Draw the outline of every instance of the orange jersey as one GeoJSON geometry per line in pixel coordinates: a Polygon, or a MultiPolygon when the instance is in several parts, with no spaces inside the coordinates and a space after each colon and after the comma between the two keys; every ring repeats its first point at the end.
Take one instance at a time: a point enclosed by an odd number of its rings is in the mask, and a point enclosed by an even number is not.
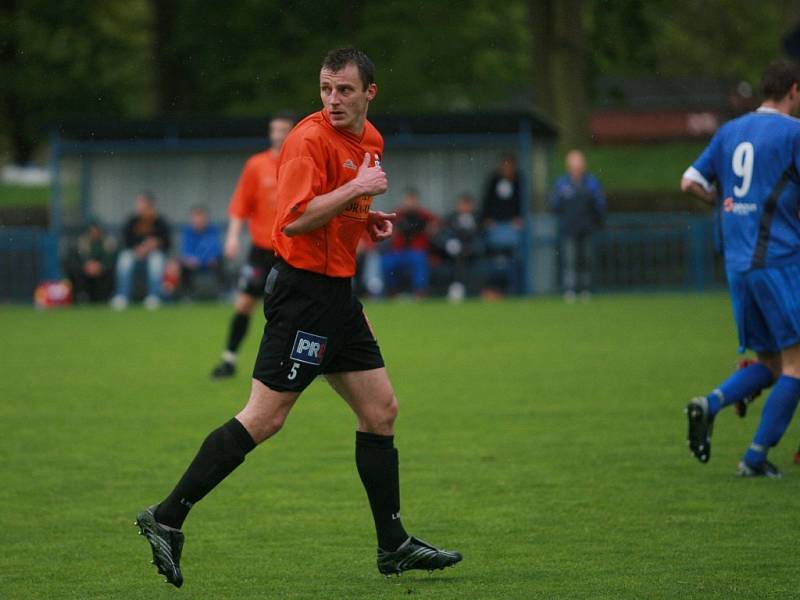
{"type": "Polygon", "coordinates": [[[252,242],[257,246],[266,249],[272,249],[272,232],[276,214],[275,194],[277,187],[277,175],[279,160],[279,153],[269,150],[253,155],[246,163],[241,173],[239,181],[231,199],[229,209],[229,216],[249,221],[249,229],[252,242]]]}
{"type": "Polygon", "coordinates": [[[310,115],[296,125],[285,141],[281,152],[278,176],[277,205],[278,214],[273,232],[272,247],[281,258],[294,267],[334,277],[353,277],[356,269],[356,247],[366,227],[372,196],[363,196],[353,199],[346,209],[324,225],[313,231],[292,237],[287,236],[282,232],[286,226],[303,214],[308,204],[314,197],[329,193],[355,178],[367,152],[372,156],[371,165],[379,164],[383,151],[383,139],[375,127],[367,121],[361,136],[337,129],[331,124],[324,110],[310,115]]]}

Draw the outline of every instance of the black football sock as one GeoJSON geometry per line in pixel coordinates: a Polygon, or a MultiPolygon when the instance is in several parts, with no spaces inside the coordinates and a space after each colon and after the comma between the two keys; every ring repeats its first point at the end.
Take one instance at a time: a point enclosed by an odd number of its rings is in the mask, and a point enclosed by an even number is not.
{"type": "Polygon", "coordinates": [[[155,515],[157,522],[180,529],[193,504],[200,500],[207,494],[238,466],[244,461],[245,455],[253,449],[256,445],[248,432],[238,420],[233,418],[207,436],[194,459],[170,495],[158,507],[155,515]]]}
{"type": "Polygon", "coordinates": [[[231,320],[228,339],[226,349],[227,351],[235,355],[248,329],[250,319],[249,315],[236,312],[231,320]]]}
{"type": "Polygon", "coordinates": [[[394,551],[409,537],[402,525],[400,517],[399,468],[398,454],[393,444],[393,437],[356,431],[356,462],[359,475],[366,491],[374,518],[379,548],[388,551],[394,551]]]}

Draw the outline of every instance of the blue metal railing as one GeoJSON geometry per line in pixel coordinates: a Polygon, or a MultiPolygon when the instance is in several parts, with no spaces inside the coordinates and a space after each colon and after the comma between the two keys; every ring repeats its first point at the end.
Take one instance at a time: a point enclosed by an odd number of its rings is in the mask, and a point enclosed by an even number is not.
{"type": "Polygon", "coordinates": [[[0,301],[17,301],[32,302],[35,286],[41,281],[57,279],[60,275],[58,255],[58,239],[47,230],[31,228],[13,228],[1,227],[0,232],[0,301]]]}
{"type": "MultiPolygon", "coordinates": [[[[609,216],[605,228],[593,238],[593,276],[595,288],[602,291],[660,290],[666,291],[714,289],[724,285],[724,274],[720,259],[714,251],[714,226],[710,217],[685,214],[651,214],[615,214],[609,216]]],[[[34,287],[42,280],[60,278],[59,241],[49,230],[28,228],[0,228],[0,301],[32,301],[34,287]]],[[[531,219],[539,225],[531,229],[524,239],[530,250],[527,255],[536,265],[527,286],[522,285],[520,292],[533,291],[538,294],[558,292],[559,241],[551,215],[533,215],[531,219]],[[548,219],[551,227],[540,227],[548,219]]],[[[74,236],[74,231],[65,234],[74,236]]]]}
{"type": "Polygon", "coordinates": [[[707,216],[672,214],[622,214],[610,216],[605,228],[594,237],[594,271],[596,286],[600,289],[684,289],[701,290],[721,286],[724,282],[720,260],[714,250],[713,221],[707,216]]]}

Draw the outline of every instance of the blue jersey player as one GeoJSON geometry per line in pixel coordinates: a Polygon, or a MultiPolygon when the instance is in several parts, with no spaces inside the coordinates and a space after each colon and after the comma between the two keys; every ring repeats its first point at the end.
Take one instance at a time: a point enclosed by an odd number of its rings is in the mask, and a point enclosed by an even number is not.
{"type": "Polygon", "coordinates": [[[783,60],[770,63],[765,71],[762,83],[763,103],[757,110],[730,121],[720,128],[702,154],[683,175],[681,189],[709,202],[721,201],[720,210],[725,264],[741,351],[748,349],[756,352],[758,360],[745,365],[707,396],[691,399],[686,410],[689,423],[688,444],[693,454],[703,463],[710,459],[710,439],[715,416],[723,408],[756,395],[763,389],[775,384],[764,406],[760,423],[752,443],[739,464],[739,476],[780,477],[780,471],[766,459],[769,449],[778,443],[792,418],[800,396],[800,205],[800,121],[790,116],[800,108],[800,65],[783,60]]]}

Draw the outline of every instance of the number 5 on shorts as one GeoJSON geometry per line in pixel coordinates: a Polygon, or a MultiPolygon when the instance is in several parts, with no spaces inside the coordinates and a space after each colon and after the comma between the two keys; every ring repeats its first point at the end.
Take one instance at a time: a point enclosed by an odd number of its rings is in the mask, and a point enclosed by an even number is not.
{"type": "Polygon", "coordinates": [[[294,362],[291,368],[290,372],[287,377],[290,380],[294,380],[297,376],[298,371],[297,371],[300,366],[300,363],[296,362],[294,362]]]}

